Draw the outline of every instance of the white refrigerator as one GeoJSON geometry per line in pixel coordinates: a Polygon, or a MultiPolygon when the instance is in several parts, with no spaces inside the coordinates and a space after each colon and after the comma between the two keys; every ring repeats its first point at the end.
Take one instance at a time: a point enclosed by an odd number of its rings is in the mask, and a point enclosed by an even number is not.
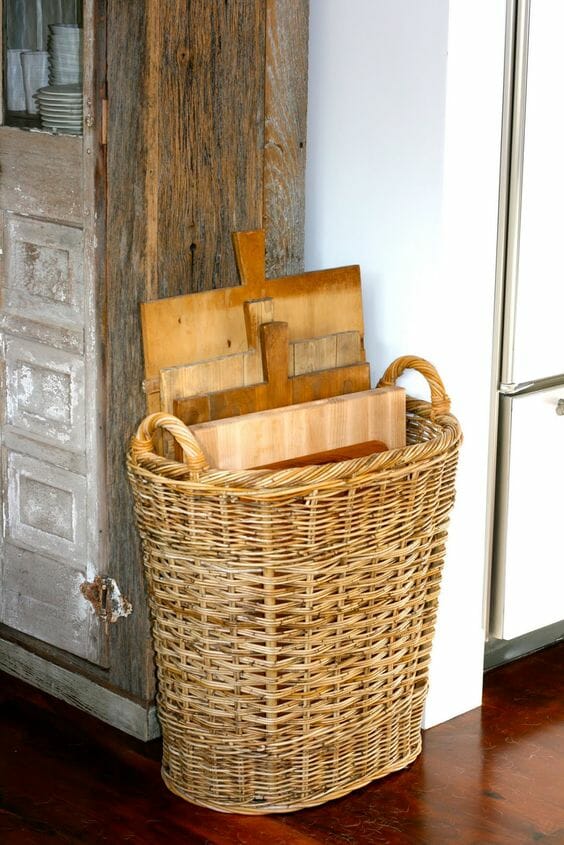
{"type": "Polygon", "coordinates": [[[500,339],[499,381],[497,395],[499,421],[494,528],[494,546],[489,637],[511,640],[558,623],[564,621],[564,47],[564,0],[509,0],[504,120],[500,232],[501,276],[503,296],[499,323],[500,339]]]}

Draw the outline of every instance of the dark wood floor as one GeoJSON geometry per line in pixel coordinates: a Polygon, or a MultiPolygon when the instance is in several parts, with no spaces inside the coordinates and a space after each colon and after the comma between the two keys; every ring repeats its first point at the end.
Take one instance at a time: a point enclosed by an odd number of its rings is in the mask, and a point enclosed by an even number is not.
{"type": "Polygon", "coordinates": [[[159,742],[142,744],[5,675],[0,675],[0,841],[3,845],[45,843],[121,843],[227,845],[372,845],[379,843],[422,845],[510,845],[529,842],[564,843],[564,643],[487,674],[483,707],[424,733],[424,752],[410,768],[323,807],[282,816],[256,817],[219,814],[187,804],[167,791],[159,777],[159,742]]]}

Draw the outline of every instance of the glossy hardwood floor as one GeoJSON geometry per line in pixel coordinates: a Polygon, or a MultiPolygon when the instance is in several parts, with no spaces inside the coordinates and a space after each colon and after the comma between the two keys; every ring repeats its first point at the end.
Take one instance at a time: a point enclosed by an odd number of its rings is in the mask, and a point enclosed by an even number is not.
{"type": "Polygon", "coordinates": [[[521,843],[564,843],[564,647],[563,643],[486,674],[483,707],[424,733],[424,752],[410,768],[323,807],[282,816],[254,817],[220,814],[187,804],[167,791],[159,778],[159,743],[142,744],[7,676],[0,674],[0,842],[4,845],[47,843],[115,843],[227,845],[405,845],[471,845],[511,845],[521,843]]]}

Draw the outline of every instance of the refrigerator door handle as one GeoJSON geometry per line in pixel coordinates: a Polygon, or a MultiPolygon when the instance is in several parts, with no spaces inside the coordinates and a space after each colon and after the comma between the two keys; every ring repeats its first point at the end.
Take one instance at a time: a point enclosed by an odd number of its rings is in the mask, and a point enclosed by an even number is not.
{"type": "Polygon", "coordinates": [[[530,382],[516,383],[501,383],[499,387],[500,393],[504,395],[510,396],[514,396],[524,392],[535,386],[536,382],[531,380],[530,382]]]}
{"type": "Polygon", "coordinates": [[[499,393],[504,396],[512,397],[535,392],[547,390],[557,387],[562,387],[564,390],[564,373],[558,375],[519,383],[509,382],[501,382],[499,385],[499,393]]]}

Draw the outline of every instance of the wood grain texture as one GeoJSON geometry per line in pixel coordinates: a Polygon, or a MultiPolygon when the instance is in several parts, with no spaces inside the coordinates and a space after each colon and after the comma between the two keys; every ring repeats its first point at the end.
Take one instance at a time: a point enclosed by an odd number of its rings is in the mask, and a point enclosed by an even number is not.
{"type": "Polygon", "coordinates": [[[265,411],[194,425],[191,430],[198,441],[210,467],[235,470],[262,466],[370,440],[379,440],[387,444],[389,448],[398,448],[405,445],[405,391],[401,388],[380,388],[265,411]]]}
{"type": "Polygon", "coordinates": [[[265,7],[262,0],[239,0],[227,3],[211,3],[206,0],[172,0],[166,3],[150,0],[154,35],[150,42],[159,58],[158,64],[150,59],[149,66],[159,77],[150,83],[157,107],[157,133],[148,143],[158,143],[158,155],[154,156],[158,177],[156,266],[158,279],[158,297],[190,291],[235,284],[236,270],[228,245],[232,230],[258,227],[262,221],[262,182],[264,137],[265,7]]]}
{"type": "MultiPolygon", "coordinates": [[[[288,340],[288,327],[286,323],[270,322],[260,326],[260,349],[257,356],[262,360],[264,380],[245,387],[235,387],[221,391],[207,392],[208,408],[207,420],[214,420],[236,415],[245,414],[282,405],[291,404],[291,388],[288,376],[289,345],[288,340]]],[[[190,419],[190,397],[174,403],[175,415],[187,413],[190,419]]]]}
{"type": "MultiPolygon", "coordinates": [[[[129,437],[144,413],[138,303],[147,299],[236,284],[237,278],[230,233],[263,225],[263,169],[266,8],[262,0],[237,0],[227,3],[210,3],[205,0],[158,2],[154,0],[108,0],[107,45],[109,105],[107,238],[107,293],[103,320],[105,327],[106,410],[109,562],[135,609],[125,625],[116,625],[112,631],[113,646],[120,655],[120,666],[111,667],[112,680],[139,695],[152,695],[152,663],[143,587],[140,582],[138,541],[133,524],[133,512],[124,470],[124,450],[129,437]]],[[[289,32],[279,51],[291,51],[286,64],[305,61],[307,44],[289,32]]],[[[285,182],[295,183],[294,196],[304,192],[303,175],[290,169],[285,182]]],[[[205,311],[198,314],[199,346],[206,335],[205,311]]],[[[223,355],[241,350],[226,345],[223,355]]],[[[247,334],[241,314],[241,337],[247,334]]],[[[304,109],[303,92],[297,103],[304,109]]],[[[183,358],[170,364],[187,363],[183,358]]],[[[271,171],[270,179],[281,177],[271,171]]]]}
{"type": "Polygon", "coordinates": [[[145,183],[147,206],[147,292],[154,298],[236,284],[237,276],[229,245],[231,231],[265,226],[267,230],[270,276],[303,269],[303,249],[308,27],[308,0],[234,0],[228,3],[210,3],[205,0],[175,0],[166,4],[145,0],[147,27],[145,135],[147,139],[147,165],[145,183]]]}
{"type": "MultiPolygon", "coordinates": [[[[243,387],[257,386],[264,378],[263,357],[258,335],[259,324],[253,325],[250,330],[258,334],[253,338],[248,332],[249,348],[246,352],[212,359],[178,367],[162,368],[159,380],[146,380],[144,386],[147,394],[159,393],[156,409],[173,413],[175,401],[191,399],[195,402],[196,395],[243,387]]],[[[356,332],[346,332],[312,339],[289,341],[287,355],[287,378],[293,378],[317,371],[354,365],[362,361],[360,334],[356,332]]],[[[263,325],[272,322],[272,310],[266,312],[263,308],[263,325]]],[[[370,385],[358,382],[358,389],[368,389],[370,385]]],[[[254,307],[256,303],[244,303],[254,307]]]]}
{"type": "MultiPolygon", "coordinates": [[[[272,298],[244,302],[242,311],[248,349],[244,352],[221,356],[182,366],[161,369],[159,382],[146,380],[144,386],[146,392],[160,391],[160,400],[159,409],[168,411],[172,413],[175,400],[212,391],[237,387],[261,381],[263,377],[262,359],[260,354],[259,331],[261,324],[273,321],[274,305],[272,298]]],[[[169,345],[171,339],[163,336],[163,344],[169,345]]],[[[195,334],[200,332],[196,327],[195,334]]],[[[183,355],[180,350],[177,355],[183,355]]]]}
{"type": "Polygon", "coordinates": [[[265,109],[263,226],[266,231],[267,278],[303,272],[304,261],[305,185],[308,56],[309,0],[266,0],[266,48],[265,109]]]}
{"type": "Polygon", "coordinates": [[[145,741],[158,737],[160,732],[155,706],[120,695],[86,674],[70,670],[21,647],[18,643],[0,639],[0,670],[31,684],[40,686],[47,693],[72,705],[80,710],[84,711],[126,733],[145,741]]]}
{"type": "MultiPolygon", "coordinates": [[[[188,425],[196,421],[217,420],[265,410],[370,389],[370,368],[367,362],[329,368],[335,356],[336,345],[321,338],[311,342],[290,344],[288,340],[288,324],[276,321],[263,324],[260,328],[260,350],[256,353],[246,353],[242,356],[231,356],[236,360],[246,357],[262,357],[263,380],[257,381],[256,377],[248,384],[244,379],[241,386],[224,385],[222,389],[208,390],[215,385],[211,377],[216,375],[211,365],[226,359],[216,359],[210,363],[210,378],[205,384],[204,369],[202,365],[161,371],[161,385],[165,376],[176,371],[181,374],[194,369],[203,376],[201,392],[205,395],[193,396],[188,392],[182,392],[180,380],[169,384],[166,391],[161,388],[161,396],[167,399],[161,405],[161,410],[170,411],[188,425]],[[293,372],[293,360],[296,350],[305,345],[314,352],[309,356],[297,355],[306,372],[297,374],[293,372]],[[320,369],[314,369],[308,366],[312,362],[321,364],[320,369]],[[324,355],[330,360],[326,366],[324,355]]],[[[235,373],[230,370],[233,385],[236,381],[235,373]]],[[[335,341],[334,335],[328,339],[335,341]]]]}
{"type": "MultiPolygon", "coordinates": [[[[290,341],[288,368],[288,376],[298,375],[316,370],[339,366],[345,366],[362,361],[364,353],[360,335],[357,331],[335,333],[317,338],[290,341]]],[[[255,344],[248,344],[253,348],[244,353],[240,353],[244,362],[244,384],[251,384],[262,375],[262,368],[257,368],[257,362],[249,355],[249,351],[255,352],[255,344]]],[[[160,382],[167,368],[161,371],[160,378],[144,379],[143,388],[146,394],[158,393],[160,382]]],[[[210,363],[204,361],[178,368],[178,370],[195,371],[202,365],[206,366],[210,363]]],[[[194,393],[210,387],[209,383],[198,377],[196,383],[202,385],[194,388],[194,393]]],[[[273,318],[273,309],[265,314],[263,322],[270,322],[273,318]]],[[[233,356],[222,356],[228,360],[233,356]]],[[[157,410],[161,407],[162,403],[157,405],[157,410]]],[[[190,393],[192,388],[185,392],[190,393]]],[[[249,336],[249,328],[246,335],[249,336]]],[[[249,303],[245,303],[245,308],[249,303]]]]}
{"type": "Polygon", "coordinates": [[[131,502],[123,466],[125,444],[144,411],[141,349],[137,303],[151,296],[171,295],[237,281],[230,241],[232,229],[254,227],[262,223],[262,174],[265,13],[262,2],[213,4],[197,0],[188,4],[107,0],[107,42],[109,106],[107,242],[107,292],[101,293],[106,379],[106,411],[109,566],[136,609],[125,625],[112,626],[112,650],[121,656],[118,664],[110,668],[111,681],[137,695],[151,697],[154,689],[151,652],[131,502]]]}
{"type": "Polygon", "coordinates": [[[0,206],[15,213],[28,214],[32,213],[37,217],[81,225],[83,208],[82,185],[82,139],[74,136],[57,136],[46,133],[33,133],[7,127],[0,127],[0,206]]]}
{"type": "Polygon", "coordinates": [[[346,331],[357,331],[362,339],[360,360],[364,360],[364,330],[360,270],[357,265],[291,275],[267,280],[264,276],[264,254],[265,234],[263,230],[236,233],[233,238],[242,284],[238,286],[200,292],[141,303],[141,315],[146,379],[157,378],[162,368],[183,365],[223,355],[244,352],[248,347],[247,332],[243,313],[244,303],[250,300],[274,299],[274,319],[288,323],[290,340],[313,338],[346,331]]]}
{"type": "Polygon", "coordinates": [[[154,694],[154,677],[145,593],[140,563],[139,543],[133,520],[133,506],[125,473],[124,454],[128,439],[144,412],[144,398],[141,390],[142,356],[137,304],[146,296],[146,250],[147,204],[145,192],[146,164],[146,147],[143,104],[145,91],[147,23],[146,4],[130,0],[108,0],[107,46],[109,109],[106,269],[107,289],[106,296],[104,346],[106,389],[105,393],[107,454],[106,458],[109,568],[133,606],[133,614],[122,624],[112,625],[111,650],[118,658],[111,666],[111,677],[115,684],[142,698],[151,699],[154,694]]]}
{"type": "MultiPolygon", "coordinates": [[[[259,288],[236,287],[198,293],[143,303],[142,308],[146,379],[156,378],[164,367],[178,366],[223,355],[247,351],[246,330],[242,311],[244,302],[251,298],[271,297],[275,299],[275,319],[289,323],[290,341],[355,330],[364,336],[359,266],[353,266],[328,270],[312,271],[299,276],[268,280],[259,288]]],[[[364,361],[364,344],[362,339],[361,358],[364,361]]]]}

